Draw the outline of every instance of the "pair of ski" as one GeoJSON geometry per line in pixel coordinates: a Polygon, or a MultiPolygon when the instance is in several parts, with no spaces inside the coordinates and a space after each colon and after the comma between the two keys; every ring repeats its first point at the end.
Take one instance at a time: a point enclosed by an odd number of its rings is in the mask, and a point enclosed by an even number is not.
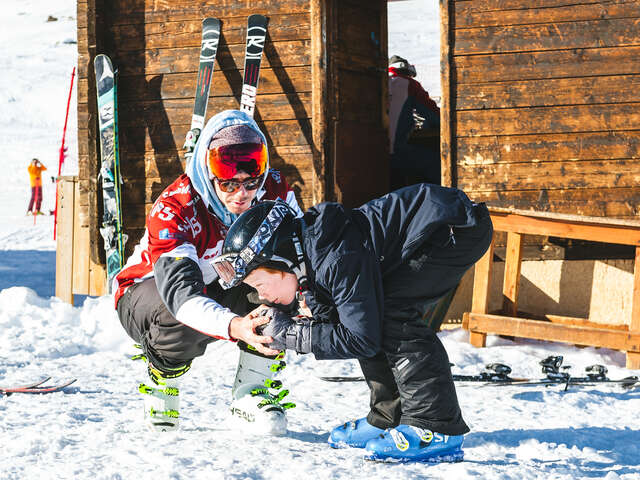
{"type": "MultiPolygon", "coordinates": [[[[539,379],[519,378],[510,376],[512,369],[507,365],[500,363],[493,363],[485,366],[485,371],[475,375],[452,375],[454,382],[473,382],[485,385],[504,386],[516,386],[539,385],[549,386],[556,385],[564,385],[566,390],[571,386],[583,386],[603,384],[616,384],[628,389],[640,386],[640,379],[636,376],[631,376],[620,379],[611,379],[607,377],[607,368],[602,365],[593,365],[586,367],[586,376],[574,377],[567,371],[570,367],[562,365],[563,361],[563,356],[549,356],[540,362],[542,372],[547,377],[539,379]]],[[[357,382],[366,380],[361,376],[326,376],[319,379],[331,382],[357,382]]]]}
{"type": "Polygon", "coordinates": [[[117,74],[109,57],[99,53],[94,59],[94,69],[96,77],[97,100],[100,142],[100,152],[101,164],[99,176],[101,180],[103,203],[103,218],[100,232],[103,238],[106,258],[107,280],[107,290],[110,294],[114,276],[121,270],[124,263],[124,246],[128,237],[123,233],[122,217],[120,161],[118,135],[117,96],[117,74]]]}
{"type": "MultiPolygon", "coordinates": [[[[203,22],[200,58],[194,107],[190,129],[186,136],[184,147],[186,160],[189,161],[205,122],[210,87],[219,41],[221,29],[221,21],[216,18],[206,18],[203,22]]],[[[267,29],[267,19],[264,15],[255,14],[248,17],[247,22],[244,74],[240,105],[240,110],[244,111],[253,116],[254,112],[261,64],[265,44],[267,29]]]]}
{"type": "Polygon", "coordinates": [[[66,382],[54,385],[45,385],[52,377],[47,377],[37,382],[20,386],[10,387],[0,387],[0,397],[7,396],[18,393],[27,394],[42,394],[58,392],[76,382],[76,378],[66,382]]]}

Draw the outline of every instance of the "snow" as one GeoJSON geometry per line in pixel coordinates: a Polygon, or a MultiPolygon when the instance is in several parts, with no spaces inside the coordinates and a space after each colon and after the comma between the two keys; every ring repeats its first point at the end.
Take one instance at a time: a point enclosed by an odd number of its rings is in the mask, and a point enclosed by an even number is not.
{"type": "MultiPolygon", "coordinates": [[[[87,298],[75,308],[54,297],[55,244],[52,240],[52,217],[24,217],[29,196],[26,167],[33,155],[41,159],[53,174],[56,167],[71,69],[76,61],[75,3],[69,0],[5,2],[0,22],[0,133],[5,181],[0,194],[0,385],[22,384],[50,375],[57,381],[75,377],[79,380],[64,392],[39,396],[14,395],[0,399],[0,479],[52,478],[69,479],[154,479],[374,478],[378,479],[413,478],[568,479],[579,478],[640,479],[640,389],[628,392],[614,386],[572,388],[565,392],[559,387],[487,387],[463,384],[457,389],[464,415],[472,430],[465,439],[466,460],[460,464],[420,465],[392,465],[363,462],[361,449],[331,450],[326,443],[330,428],[367,413],[368,393],[364,383],[326,383],[316,377],[323,375],[359,375],[356,361],[318,362],[311,357],[290,355],[282,379],[298,406],[289,412],[289,434],[280,438],[253,438],[229,429],[225,423],[238,351],[230,342],[212,343],[204,357],[197,359],[182,385],[182,429],[174,434],[152,435],[143,428],[137,383],[144,380],[144,364],[128,358],[137,352],[120,326],[109,297],[87,298]],[[58,22],[46,22],[48,14],[58,18],[58,22]]],[[[473,374],[492,361],[512,364],[515,376],[540,377],[538,361],[549,355],[563,355],[577,376],[589,364],[607,364],[612,379],[640,373],[626,370],[623,352],[524,340],[512,341],[490,336],[485,350],[471,347],[463,330],[440,333],[457,373],[473,374]]],[[[411,1],[390,3],[390,48],[416,64],[421,81],[434,97],[438,94],[438,15],[436,2],[411,1]]],[[[72,108],[68,138],[70,155],[65,173],[74,173],[76,114],[72,108]]],[[[45,210],[52,208],[54,187],[45,181],[45,210]]]]}

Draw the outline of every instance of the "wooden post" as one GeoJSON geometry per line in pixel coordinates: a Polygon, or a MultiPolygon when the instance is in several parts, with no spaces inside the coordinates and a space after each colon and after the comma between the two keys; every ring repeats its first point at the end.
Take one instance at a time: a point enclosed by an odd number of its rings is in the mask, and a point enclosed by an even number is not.
{"type": "Polygon", "coordinates": [[[452,52],[450,38],[451,40],[451,16],[450,11],[452,2],[445,0],[440,0],[440,18],[441,22],[440,29],[440,60],[442,93],[440,118],[441,116],[440,138],[441,160],[441,181],[443,186],[457,187],[456,161],[454,152],[455,132],[454,116],[455,114],[455,104],[454,99],[451,93],[451,74],[452,52]]]}
{"type": "Polygon", "coordinates": [[[505,266],[503,292],[503,315],[517,317],[517,300],[519,288],[519,283],[521,270],[522,250],[522,235],[518,233],[509,232],[507,238],[507,244],[505,266]]]}
{"type": "MultiPolygon", "coordinates": [[[[640,247],[636,247],[634,267],[634,278],[632,302],[632,314],[629,328],[630,332],[635,333],[640,332],[640,247]]],[[[640,353],[634,352],[627,352],[626,366],[630,369],[640,369],[640,353]]]]}
{"type": "Polygon", "coordinates": [[[89,273],[90,245],[89,226],[82,226],[82,217],[80,214],[80,181],[74,183],[74,189],[75,193],[74,197],[73,242],[73,249],[72,253],[73,259],[73,270],[72,274],[73,280],[73,294],[78,294],[85,295],[89,294],[89,273]]]}
{"type": "MultiPolygon", "coordinates": [[[[493,239],[486,253],[475,265],[472,305],[471,311],[474,313],[488,313],[488,308],[490,291],[491,277],[494,249],[494,241],[493,239]]],[[[481,333],[470,331],[469,341],[471,345],[478,347],[486,347],[486,333],[481,333]]]]}
{"type": "Polygon", "coordinates": [[[58,197],[58,205],[59,209],[57,218],[56,265],[56,296],[66,302],[73,304],[73,257],[74,231],[75,179],[72,177],[62,177],[59,182],[58,197]]]}

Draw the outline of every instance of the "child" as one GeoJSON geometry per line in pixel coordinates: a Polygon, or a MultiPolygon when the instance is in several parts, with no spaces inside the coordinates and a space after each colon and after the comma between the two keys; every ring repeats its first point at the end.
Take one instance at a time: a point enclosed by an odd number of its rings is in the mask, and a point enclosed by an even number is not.
{"type": "Polygon", "coordinates": [[[268,311],[271,320],[261,333],[274,339],[266,346],[279,350],[290,349],[302,353],[313,353],[317,359],[358,359],[371,392],[370,411],[367,416],[335,428],[328,439],[332,446],[366,447],[368,459],[419,461],[461,460],[463,434],[469,431],[460,411],[447,355],[435,332],[427,327],[423,314],[436,302],[456,287],[464,274],[488,249],[492,236],[492,223],[485,204],[473,204],[462,191],[428,184],[419,184],[399,190],[352,210],[336,203],[324,203],[311,208],[300,219],[282,202],[265,202],[247,211],[232,225],[224,242],[222,253],[214,262],[223,286],[228,288],[243,282],[255,288],[262,300],[285,307],[268,311]],[[313,317],[289,317],[292,307],[302,295],[313,317]]]}

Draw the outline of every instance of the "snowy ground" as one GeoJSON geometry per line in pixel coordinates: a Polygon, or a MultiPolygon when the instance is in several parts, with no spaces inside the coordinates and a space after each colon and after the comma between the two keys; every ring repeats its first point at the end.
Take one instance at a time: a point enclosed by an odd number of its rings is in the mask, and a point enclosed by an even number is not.
{"type": "MultiPolygon", "coordinates": [[[[329,429],[341,422],[361,416],[367,412],[368,396],[365,384],[333,384],[320,381],[316,376],[360,374],[355,362],[316,362],[310,357],[289,355],[289,365],[282,377],[298,407],[289,412],[289,435],[272,439],[249,438],[226,428],[225,420],[237,357],[236,347],[227,342],[214,343],[186,377],[181,391],[183,427],[178,433],[153,437],[141,427],[141,397],[135,392],[145,367],[128,359],[135,349],[120,327],[109,297],[86,299],[82,306],[72,307],[53,297],[55,264],[51,217],[24,217],[28,196],[26,165],[34,155],[54,170],[61,133],[70,71],[75,60],[75,45],[64,42],[74,38],[75,3],[69,0],[29,1],[4,3],[0,24],[0,142],[4,146],[3,171],[6,181],[0,193],[0,385],[21,384],[50,374],[57,380],[76,377],[79,381],[63,393],[40,396],[13,396],[0,399],[0,480],[32,478],[85,479],[218,479],[317,478],[321,479],[472,478],[507,479],[640,478],[640,389],[629,393],[614,387],[587,387],[563,392],[560,388],[459,386],[458,392],[465,417],[472,429],[465,442],[466,462],[433,466],[372,464],[364,461],[358,449],[332,450],[326,444],[329,429]],[[49,14],[59,17],[57,22],[45,22],[49,14]],[[44,48],[50,60],[42,60],[40,49],[44,48]]],[[[631,375],[624,367],[623,353],[532,341],[513,342],[490,336],[488,349],[471,348],[463,331],[451,331],[440,334],[458,373],[477,373],[485,363],[498,361],[511,364],[517,376],[539,376],[538,361],[548,355],[563,355],[578,376],[589,363],[609,365],[611,378],[631,375]]],[[[392,21],[409,14],[400,37],[391,31],[391,47],[421,67],[438,56],[422,45],[409,45],[412,30],[437,43],[437,5],[427,8],[424,1],[390,3],[392,21]]],[[[45,189],[45,210],[53,205],[53,188],[45,189]]],[[[74,114],[70,138],[73,151],[75,124],[74,114]]],[[[440,89],[426,84],[431,94],[440,89]]],[[[437,61],[431,75],[437,79],[437,61]]]]}

